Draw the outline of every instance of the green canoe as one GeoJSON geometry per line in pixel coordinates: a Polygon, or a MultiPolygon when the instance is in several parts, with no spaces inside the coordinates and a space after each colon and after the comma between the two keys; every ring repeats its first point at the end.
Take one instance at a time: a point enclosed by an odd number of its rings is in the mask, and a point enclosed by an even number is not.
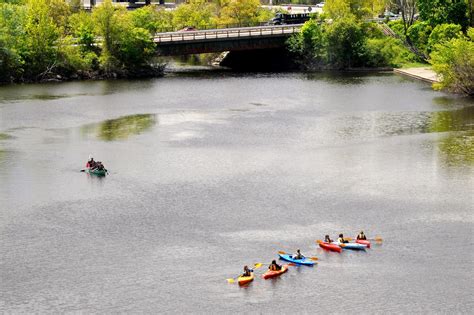
{"type": "Polygon", "coordinates": [[[96,169],[92,170],[88,169],[86,169],[86,173],[87,173],[98,176],[105,176],[107,172],[107,170],[105,169],[100,170],[96,169]]]}

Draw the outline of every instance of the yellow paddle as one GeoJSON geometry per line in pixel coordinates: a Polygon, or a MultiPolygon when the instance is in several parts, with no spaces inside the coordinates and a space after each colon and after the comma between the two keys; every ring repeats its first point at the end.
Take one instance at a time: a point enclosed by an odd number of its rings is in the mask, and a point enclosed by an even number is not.
{"type": "MultiPolygon", "coordinates": [[[[304,258],[309,259],[315,261],[320,260],[316,257],[306,257],[304,258]]],[[[289,254],[283,251],[278,251],[279,254],[286,255],[292,255],[290,254],[289,254]]]]}
{"type": "MultiPolygon", "coordinates": [[[[257,263],[255,263],[256,269],[262,266],[265,265],[267,266],[271,264],[257,263]],[[258,264],[258,267],[257,266],[258,264]]],[[[288,262],[290,263],[288,263],[285,265],[292,266],[296,266],[296,264],[294,263],[288,262]]]]}

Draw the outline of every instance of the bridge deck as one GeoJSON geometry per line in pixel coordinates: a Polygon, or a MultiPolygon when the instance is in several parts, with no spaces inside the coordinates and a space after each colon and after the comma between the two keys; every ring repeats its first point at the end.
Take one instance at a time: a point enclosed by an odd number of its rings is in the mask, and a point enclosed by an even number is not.
{"type": "Polygon", "coordinates": [[[198,41],[209,40],[221,40],[245,37],[245,38],[258,37],[288,36],[298,32],[303,24],[293,24],[291,25],[283,25],[265,26],[251,27],[237,28],[217,29],[197,31],[181,31],[175,32],[157,33],[154,38],[155,43],[165,43],[170,44],[174,42],[178,43],[198,41]]]}

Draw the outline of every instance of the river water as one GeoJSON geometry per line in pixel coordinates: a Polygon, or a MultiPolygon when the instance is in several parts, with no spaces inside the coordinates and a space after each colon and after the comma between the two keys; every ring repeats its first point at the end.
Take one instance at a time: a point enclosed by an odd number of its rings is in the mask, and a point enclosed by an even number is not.
{"type": "Polygon", "coordinates": [[[242,74],[208,71],[183,71],[168,73],[164,78],[140,81],[108,81],[6,86],[0,88],[0,313],[54,313],[73,312],[96,313],[222,313],[245,312],[272,313],[296,312],[315,313],[467,313],[473,310],[474,100],[432,91],[429,85],[390,74],[242,74]],[[259,278],[244,289],[225,280],[238,275],[244,265],[275,260],[279,250],[292,252],[297,249],[321,259],[316,267],[294,267],[279,279],[266,281],[259,278]],[[362,228],[370,238],[379,234],[384,241],[366,252],[326,253],[314,243],[326,234],[355,236],[362,228]],[[91,153],[109,169],[109,176],[100,179],[80,172],[91,153]]]}

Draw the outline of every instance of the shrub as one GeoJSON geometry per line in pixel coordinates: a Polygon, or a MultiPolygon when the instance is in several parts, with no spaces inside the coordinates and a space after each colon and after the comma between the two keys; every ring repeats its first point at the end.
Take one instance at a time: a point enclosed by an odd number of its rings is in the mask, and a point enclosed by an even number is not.
{"type": "Polygon", "coordinates": [[[426,53],[427,49],[429,37],[432,31],[432,27],[426,22],[417,22],[409,27],[407,31],[407,37],[410,42],[421,52],[426,53]]]}
{"type": "Polygon", "coordinates": [[[456,24],[439,24],[434,28],[429,37],[428,41],[427,52],[430,53],[436,44],[441,44],[453,38],[462,37],[461,26],[456,24]]]}
{"type": "Polygon", "coordinates": [[[355,67],[363,65],[364,45],[365,45],[366,37],[359,23],[356,22],[352,19],[341,19],[325,27],[327,44],[328,62],[333,66],[337,68],[342,68],[355,67]]]}
{"type": "Polygon", "coordinates": [[[468,37],[463,37],[451,39],[450,41],[435,45],[434,50],[430,55],[433,68],[438,74],[441,80],[440,82],[434,85],[434,89],[447,89],[456,92],[461,92],[471,96],[474,95],[474,31],[472,28],[468,30],[468,37]]]}

